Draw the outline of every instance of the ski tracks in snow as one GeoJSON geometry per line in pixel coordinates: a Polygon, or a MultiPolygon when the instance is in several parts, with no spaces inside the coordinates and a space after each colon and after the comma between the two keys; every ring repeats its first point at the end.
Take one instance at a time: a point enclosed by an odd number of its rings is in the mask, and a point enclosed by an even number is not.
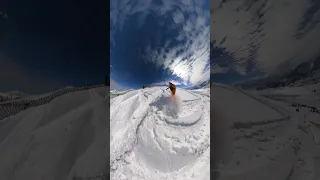
{"type": "MultiPolygon", "coordinates": [[[[178,89],[176,99],[171,99],[170,95],[164,90],[160,88],[151,88],[143,90],[139,90],[130,97],[116,97],[111,108],[111,124],[116,123],[120,123],[119,120],[126,121],[126,124],[122,124],[123,129],[128,128],[117,138],[111,138],[111,165],[113,169],[110,176],[114,179],[176,179],[180,178],[185,179],[192,177],[194,179],[201,178],[198,173],[200,172],[197,166],[201,165],[208,168],[207,174],[204,175],[206,180],[209,176],[209,160],[210,124],[209,104],[210,100],[208,96],[209,91],[197,93],[178,89]],[[134,110],[128,110],[122,108],[126,107],[132,107],[133,103],[138,104],[134,106],[134,110]],[[203,162],[203,157],[207,157],[206,164],[195,162],[199,161],[203,162]],[[127,116],[128,112],[133,112],[131,117],[127,116]],[[135,133],[131,133],[132,129],[135,129],[135,133]],[[186,177],[182,175],[188,173],[186,177]]],[[[111,125],[111,131],[116,129],[117,125],[111,125]]]]}
{"type": "MultiPolygon", "coordinates": [[[[222,86],[216,86],[213,91],[212,98],[220,102],[219,97],[223,97],[225,101],[231,99],[233,100],[228,103],[230,109],[237,113],[237,115],[231,116],[229,133],[231,137],[231,151],[226,157],[231,157],[220,164],[218,168],[220,175],[220,179],[236,180],[249,179],[288,179],[292,180],[301,179],[306,179],[311,180],[319,178],[319,156],[320,149],[315,144],[317,138],[312,131],[313,126],[308,123],[313,117],[309,114],[305,115],[297,113],[294,109],[284,102],[277,101],[257,95],[254,95],[238,89],[222,86]],[[233,105],[241,110],[236,110],[232,107],[232,103],[242,102],[235,99],[243,99],[240,97],[247,97],[247,104],[233,105]],[[256,113],[259,116],[248,116],[256,113]],[[244,113],[248,108],[250,113],[244,113]],[[225,89],[220,92],[219,89],[225,89]]],[[[225,106],[222,102],[220,105],[225,106]]]]}

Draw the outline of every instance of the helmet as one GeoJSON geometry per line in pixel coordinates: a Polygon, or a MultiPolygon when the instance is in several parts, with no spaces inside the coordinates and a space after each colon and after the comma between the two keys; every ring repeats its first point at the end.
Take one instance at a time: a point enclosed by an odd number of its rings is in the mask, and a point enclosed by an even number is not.
{"type": "Polygon", "coordinates": [[[169,82],[170,85],[173,85],[173,83],[169,82]]]}

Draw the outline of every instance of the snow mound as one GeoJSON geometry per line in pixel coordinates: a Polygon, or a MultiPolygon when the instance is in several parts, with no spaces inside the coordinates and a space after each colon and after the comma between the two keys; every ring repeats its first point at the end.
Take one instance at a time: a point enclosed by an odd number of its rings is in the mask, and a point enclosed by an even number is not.
{"type": "Polygon", "coordinates": [[[102,173],[107,174],[107,161],[109,154],[108,141],[109,137],[107,132],[108,122],[106,121],[108,116],[109,100],[104,97],[108,93],[108,89],[104,87],[69,93],[63,95],[53,99],[50,103],[30,108],[15,115],[9,117],[0,122],[0,179],[30,179],[37,180],[50,178],[57,179],[64,179],[69,180],[86,177],[97,177],[102,173]]]}
{"type": "Polygon", "coordinates": [[[111,162],[111,179],[146,179],[150,180],[159,179],[210,179],[210,164],[209,156],[210,150],[210,107],[208,94],[196,94],[189,90],[177,89],[176,97],[172,97],[169,92],[160,87],[151,88],[136,90],[115,98],[111,100],[111,120],[110,124],[111,130],[110,158],[111,162]]]}

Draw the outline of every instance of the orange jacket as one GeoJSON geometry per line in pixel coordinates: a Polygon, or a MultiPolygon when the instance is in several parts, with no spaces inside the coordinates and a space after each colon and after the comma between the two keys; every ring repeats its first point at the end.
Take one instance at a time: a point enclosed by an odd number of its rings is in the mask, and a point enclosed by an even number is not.
{"type": "Polygon", "coordinates": [[[170,88],[175,89],[176,89],[176,87],[173,83],[169,82],[169,84],[168,88],[172,89],[170,88]]]}
{"type": "Polygon", "coordinates": [[[169,83],[169,87],[167,89],[169,89],[170,87],[170,89],[172,93],[172,95],[175,95],[176,91],[176,86],[170,82],[169,83]]]}

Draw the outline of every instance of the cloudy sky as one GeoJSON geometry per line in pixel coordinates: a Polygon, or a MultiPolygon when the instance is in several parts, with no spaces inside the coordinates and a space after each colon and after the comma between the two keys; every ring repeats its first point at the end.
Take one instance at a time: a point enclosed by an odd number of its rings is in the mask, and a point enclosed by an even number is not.
{"type": "Polygon", "coordinates": [[[105,76],[109,74],[109,65],[108,61],[109,57],[108,49],[109,45],[108,5],[108,1],[101,1],[93,3],[88,3],[88,1],[80,0],[56,1],[52,0],[40,1],[32,0],[28,1],[20,0],[17,1],[5,0],[0,2],[2,2],[0,11],[5,11],[9,17],[5,20],[0,19],[0,39],[0,92],[14,90],[18,90],[28,93],[43,93],[71,85],[104,84],[105,76]]]}
{"type": "Polygon", "coordinates": [[[236,1],[232,0],[216,0],[211,2],[210,12],[211,16],[210,26],[211,40],[211,78],[215,81],[229,82],[261,76],[279,74],[289,71],[294,68],[300,63],[313,60],[320,55],[320,10],[320,1],[308,0],[303,1],[299,0],[259,0],[255,1],[243,0],[236,1]]]}
{"type": "Polygon", "coordinates": [[[210,0],[203,1],[183,0],[176,1],[166,0],[157,1],[145,0],[111,0],[111,10],[110,14],[111,22],[110,41],[111,63],[111,82],[116,84],[118,88],[135,88],[144,85],[157,85],[168,84],[168,81],[172,81],[178,85],[182,86],[187,86],[196,85],[210,79],[210,63],[209,59],[210,51],[210,0]]]}

